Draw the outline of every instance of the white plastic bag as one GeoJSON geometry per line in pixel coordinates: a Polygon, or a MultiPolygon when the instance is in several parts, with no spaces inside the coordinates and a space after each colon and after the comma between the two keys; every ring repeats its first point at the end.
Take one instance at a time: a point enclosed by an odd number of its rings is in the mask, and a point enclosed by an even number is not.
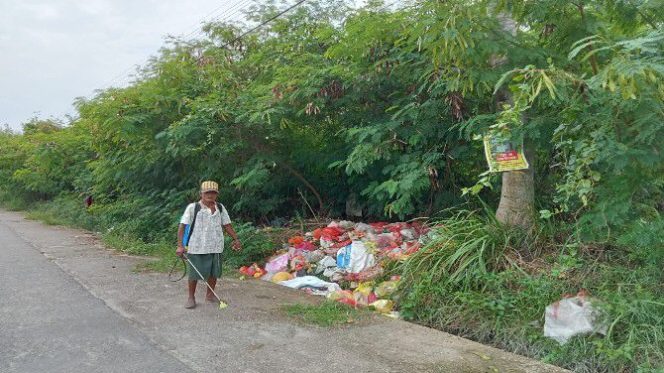
{"type": "Polygon", "coordinates": [[[326,289],[322,292],[315,293],[318,295],[325,295],[331,292],[340,291],[341,287],[337,284],[324,281],[314,276],[305,276],[301,277],[298,277],[291,280],[281,282],[278,284],[292,288],[299,289],[307,287],[311,288],[322,289],[326,289]]]}
{"type": "Polygon", "coordinates": [[[351,273],[358,273],[362,271],[367,268],[374,266],[376,264],[374,255],[368,252],[368,251],[363,241],[353,241],[352,243],[350,255],[350,262],[348,266],[348,271],[351,273]]]}
{"type": "MultiPolygon", "coordinates": [[[[337,267],[337,263],[336,260],[329,256],[327,256],[320,260],[316,266],[315,272],[316,274],[320,274],[326,271],[326,273],[329,268],[334,268],[336,271],[337,267]]],[[[327,276],[325,277],[331,277],[329,276],[325,275],[327,276]]]]}
{"type": "Polygon", "coordinates": [[[579,295],[569,298],[565,298],[546,307],[545,315],[544,336],[552,338],[562,345],[568,342],[571,337],[581,334],[590,333],[596,333],[605,334],[607,329],[605,325],[599,325],[599,312],[592,305],[590,301],[584,294],[580,293],[579,295]]]}

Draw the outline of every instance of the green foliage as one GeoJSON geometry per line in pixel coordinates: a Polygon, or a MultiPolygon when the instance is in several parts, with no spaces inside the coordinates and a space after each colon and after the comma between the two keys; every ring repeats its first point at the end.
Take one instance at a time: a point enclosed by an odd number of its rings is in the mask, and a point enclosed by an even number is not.
{"type": "MultiPolygon", "coordinates": [[[[541,208],[580,222],[589,238],[606,235],[619,226],[658,209],[656,202],[662,196],[662,157],[653,140],[662,136],[663,103],[662,15],[646,4],[597,0],[584,3],[511,1],[422,1],[394,10],[375,2],[355,10],[345,1],[307,3],[251,35],[224,48],[241,30],[235,25],[213,23],[205,27],[206,36],[196,41],[171,40],[140,72],[135,82],[127,88],[102,90],[95,98],[76,102],[80,117],[70,124],[34,119],[25,124],[24,135],[7,133],[0,162],[3,188],[20,192],[26,200],[50,199],[62,192],[92,193],[101,204],[131,210],[132,218],[157,214],[149,205],[168,211],[152,223],[152,231],[166,231],[202,179],[218,179],[223,186],[221,198],[238,217],[263,221],[286,215],[344,214],[348,198],[370,218],[405,218],[430,213],[465,202],[460,193],[470,186],[490,204],[497,202],[498,188],[482,188],[494,182],[486,175],[481,143],[471,140],[489,130],[500,130],[525,139],[527,146],[537,149],[538,199],[541,208]],[[497,108],[495,99],[510,90],[513,104],[497,108]],[[510,31],[511,20],[523,26],[510,31]]],[[[247,20],[265,19],[279,11],[274,3],[254,7],[247,20]]],[[[109,206],[109,220],[118,221],[129,218],[109,206]]],[[[152,239],[147,227],[132,226],[143,238],[152,239]]]]}
{"type": "Polygon", "coordinates": [[[243,249],[238,252],[231,250],[231,238],[226,236],[227,240],[225,244],[224,259],[224,264],[226,268],[233,269],[255,262],[261,263],[279,247],[280,242],[275,242],[269,232],[264,230],[259,229],[253,225],[248,223],[236,224],[234,228],[243,245],[243,249]]]}
{"type": "Polygon", "coordinates": [[[501,267],[505,262],[504,252],[510,240],[505,231],[494,221],[489,221],[485,218],[474,213],[466,211],[461,211],[453,216],[434,223],[435,227],[429,235],[432,239],[427,246],[416,253],[404,264],[401,270],[405,288],[411,288],[412,284],[418,283],[424,274],[432,276],[425,280],[429,283],[440,283],[447,282],[456,284],[461,287],[469,287],[478,286],[476,280],[501,267]]]}

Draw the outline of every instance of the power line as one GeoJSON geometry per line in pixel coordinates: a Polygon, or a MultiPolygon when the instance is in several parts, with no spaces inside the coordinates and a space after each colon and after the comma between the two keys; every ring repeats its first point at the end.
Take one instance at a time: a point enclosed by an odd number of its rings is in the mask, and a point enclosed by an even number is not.
{"type": "MultiPolygon", "coordinates": [[[[221,46],[223,48],[228,49],[229,46],[235,43],[251,33],[261,28],[271,22],[287,13],[293,9],[301,5],[308,0],[299,0],[294,4],[247,31],[243,33],[239,36],[221,46]]],[[[382,7],[378,11],[380,12],[389,8],[393,5],[399,2],[399,0],[396,0],[382,7]]],[[[226,19],[230,19],[230,16],[236,14],[243,9],[239,8],[229,16],[228,13],[226,19]]],[[[122,72],[120,75],[121,76],[128,72],[135,67],[130,67],[122,72]]],[[[242,2],[238,2],[232,7],[234,8],[242,2]]],[[[111,81],[111,84],[117,80],[117,76],[115,79],[111,81]]],[[[254,0],[245,0],[244,3],[246,3],[254,0]]],[[[193,34],[189,33],[185,38],[193,34]]],[[[214,11],[209,14],[215,13],[217,11],[214,11]]],[[[217,20],[219,18],[211,20],[209,21],[217,20]]]]}
{"type": "Polygon", "coordinates": [[[288,12],[293,9],[297,7],[308,0],[300,0],[291,6],[280,12],[274,16],[265,21],[251,29],[245,32],[231,41],[226,43],[221,47],[227,49],[229,45],[233,44],[241,39],[247,35],[255,31],[288,12]]]}
{"type": "MultiPolygon", "coordinates": [[[[221,48],[228,49],[229,46],[235,43],[251,33],[257,30],[306,2],[308,0],[299,0],[299,1],[256,26],[243,33],[239,36],[221,46],[221,48]]],[[[225,12],[227,16],[223,20],[228,20],[245,9],[241,7],[238,8],[238,5],[246,5],[254,0],[244,0],[236,3],[225,12]],[[232,12],[228,13],[231,9],[236,9],[232,12]]],[[[400,0],[396,0],[381,7],[376,11],[381,12],[400,2],[400,0]]],[[[125,70],[110,82],[112,84],[132,69],[139,65],[135,65],[125,70]]],[[[196,32],[191,32],[183,37],[185,39],[197,33],[202,34],[203,30],[199,30],[196,32]]],[[[221,20],[221,17],[216,17],[209,20],[207,23],[221,20]]],[[[218,10],[222,8],[220,7],[209,13],[204,18],[210,15],[218,12],[218,10]]]]}
{"type": "MultiPolygon", "coordinates": [[[[227,21],[240,13],[245,9],[245,6],[253,2],[255,0],[245,0],[243,1],[239,1],[225,11],[221,14],[215,17],[210,18],[206,20],[208,16],[216,12],[212,12],[202,19],[202,22],[209,23],[217,21],[221,21],[223,16],[223,21],[227,21]]],[[[183,39],[187,39],[195,35],[199,35],[203,33],[202,29],[199,24],[193,28],[193,30],[182,37],[183,39]]]]}
{"type": "MultiPolygon", "coordinates": [[[[207,22],[220,21],[225,21],[229,20],[244,10],[244,7],[255,0],[241,0],[236,3],[230,8],[227,9],[216,17],[208,20],[207,22]]],[[[141,65],[135,64],[124,70],[115,76],[104,85],[106,88],[114,85],[121,80],[124,84],[130,77],[129,73],[141,65]]],[[[189,38],[193,35],[197,36],[203,34],[202,29],[198,29],[180,38],[185,39],[189,38]]],[[[203,20],[208,17],[218,12],[218,11],[224,7],[218,7],[206,15],[203,20]]]]}

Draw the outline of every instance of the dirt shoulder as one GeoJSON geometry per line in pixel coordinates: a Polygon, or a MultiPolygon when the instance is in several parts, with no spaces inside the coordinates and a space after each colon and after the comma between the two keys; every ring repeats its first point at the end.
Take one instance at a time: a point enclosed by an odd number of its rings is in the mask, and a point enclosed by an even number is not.
{"type": "MultiPolygon", "coordinates": [[[[201,304],[194,310],[184,310],[185,282],[169,283],[164,274],[137,273],[133,270],[140,263],[150,259],[127,256],[105,248],[96,236],[85,231],[49,226],[24,219],[20,213],[0,211],[0,221],[33,245],[44,255],[117,313],[128,319],[153,342],[196,371],[205,372],[499,372],[557,372],[561,369],[425,327],[376,315],[360,322],[341,327],[327,328],[305,325],[285,315],[282,309],[284,304],[315,303],[321,300],[300,292],[262,281],[224,278],[221,283],[221,296],[228,301],[230,307],[221,311],[213,304],[201,304]]],[[[199,285],[199,299],[203,293],[203,287],[199,285]]]]}

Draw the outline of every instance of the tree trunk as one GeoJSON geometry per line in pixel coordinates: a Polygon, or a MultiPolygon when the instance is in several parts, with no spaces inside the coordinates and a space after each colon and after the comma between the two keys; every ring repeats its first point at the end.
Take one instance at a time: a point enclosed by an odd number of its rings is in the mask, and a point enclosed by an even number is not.
{"type": "MultiPolygon", "coordinates": [[[[504,172],[502,176],[502,181],[501,196],[498,208],[496,212],[496,217],[499,222],[511,227],[520,227],[527,230],[531,228],[535,222],[534,191],[534,150],[529,146],[524,149],[524,152],[529,164],[529,169],[525,170],[504,172]]],[[[516,24],[507,13],[500,13],[498,18],[504,31],[514,36],[516,35],[516,24]]],[[[497,107],[502,107],[502,103],[508,102],[512,102],[511,94],[508,90],[504,89],[499,94],[497,99],[498,103],[497,107]]],[[[500,66],[507,62],[507,56],[497,58],[493,57],[491,63],[495,66],[500,66]]]]}
{"type": "Polygon", "coordinates": [[[534,158],[531,154],[535,153],[531,149],[525,148],[525,154],[530,166],[527,170],[504,172],[502,176],[502,181],[501,196],[498,208],[496,212],[496,217],[499,222],[511,227],[520,227],[527,230],[531,228],[535,222],[534,191],[534,174],[533,167],[534,158]]]}

